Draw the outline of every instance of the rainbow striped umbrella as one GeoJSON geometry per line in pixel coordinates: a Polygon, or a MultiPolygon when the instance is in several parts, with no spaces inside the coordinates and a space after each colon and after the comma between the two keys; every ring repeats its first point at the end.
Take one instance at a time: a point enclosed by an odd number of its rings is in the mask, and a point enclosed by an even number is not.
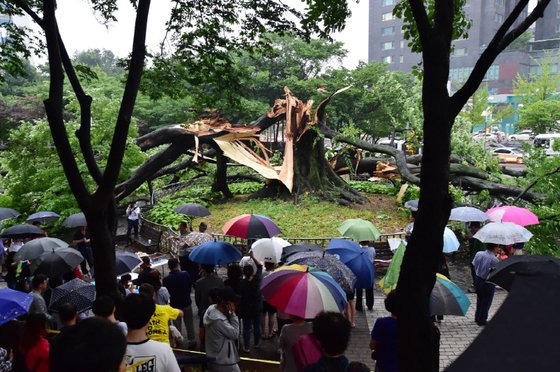
{"type": "Polygon", "coordinates": [[[267,302],[286,313],[308,319],[314,318],[320,311],[342,311],[347,304],[346,296],[342,288],[334,280],[329,274],[306,265],[299,265],[295,264],[281,267],[263,279],[261,285],[261,292],[267,302]]]}
{"type": "Polygon", "coordinates": [[[222,228],[224,234],[247,239],[251,239],[270,238],[281,233],[280,229],[276,225],[271,219],[263,215],[249,214],[245,214],[233,218],[226,222],[222,228]]]}
{"type": "Polygon", "coordinates": [[[440,274],[436,274],[436,280],[430,296],[430,311],[432,315],[452,315],[465,316],[471,303],[468,298],[462,290],[445,276],[440,274]]]}

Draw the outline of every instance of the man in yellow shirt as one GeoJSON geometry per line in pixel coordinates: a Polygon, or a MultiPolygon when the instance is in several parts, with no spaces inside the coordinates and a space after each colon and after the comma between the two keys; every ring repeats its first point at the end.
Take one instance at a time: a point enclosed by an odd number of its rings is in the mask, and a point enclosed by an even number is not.
{"type": "MultiPolygon", "coordinates": [[[[168,344],[170,343],[170,339],[169,322],[183,316],[183,312],[168,305],[161,305],[155,304],[155,310],[148,324],[147,333],[148,338],[155,341],[164,342],[168,344]]],[[[139,293],[149,298],[154,299],[156,293],[154,288],[151,284],[145,283],[139,287],[139,293]]]]}

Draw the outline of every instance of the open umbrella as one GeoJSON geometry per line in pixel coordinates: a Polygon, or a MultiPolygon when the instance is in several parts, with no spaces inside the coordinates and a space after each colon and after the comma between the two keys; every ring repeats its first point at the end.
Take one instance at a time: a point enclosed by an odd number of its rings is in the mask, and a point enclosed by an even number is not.
{"type": "Polygon", "coordinates": [[[300,252],[312,252],[316,251],[319,252],[323,252],[324,250],[322,247],[316,244],[311,244],[304,243],[300,244],[297,244],[288,246],[283,248],[281,259],[282,262],[287,262],[287,261],[291,255],[300,252]]]}
{"type": "Polygon", "coordinates": [[[190,247],[192,247],[197,246],[203,243],[214,240],[210,234],[202,232],[197,231],[193,231],[185,236],[181,238],[180,238],[182,243],[190,247]]]}
{"type": "MultiPolygon", "coordinates": [[[[442,252],[445,253],[451,253],[457,251],[460,245],[460,243],[457,238],[455,234],[452,230],[447,227],[445,227],[443,235],[443,247],[442,252]]],[[[411,225],[410,231],[414,230],[414,224],[411,225]]]]}
{"type": "Polygon", "coordinates": [[[473,237],[484,243],[492,243],[502,245],[507,245],[529,241],[533,234],[523,227],[511,222],[491,222],[482,227],[473,237]]]}
{"type": "Polygon", "coordinates": [[[466,207],[458,207],[452,209],[450,215],[449,220],[453,221],[470,222],[476,222],[474,221],[482,222],[487,221],[489,218],[487,214],[477,208],[465,206],[466,207]]]}
{"type": "Polygon", "coordinates": [[[52,249],[52,251],[44,253],[32,262],[30,269],[34,274],[42,273],[50,277],[58,277],[72,270],[84,260],[83,256],[75,249],[67,247],[64,248],[52,249]]]}
{"type": "Polygon", "coordinates": [[[451,253],[457,251],[460,245],[460,244],[454,232],[450,229],[446,227],[444,230],[443,239],[443,247],[442,252],[445,253],[451,253]]]}
{"type": "Polygon", "coordinates": [[[117,276],[122,274],[129,273],[135,269],[142,261],[136,254],[128,252],[120,252],[116,254],[115,262],[116,264],[115,270],[117,276]]]}
{"type": "Polygon", "coordinates": [[[71,215],[66,218],[62,225],[63,226],[67,228],[72,228],[84,226],[87,226],[87,222],[85,216],[83,212],[79,212],[81,213],[76,213],[71,215]]]}
{"type": "Polygon", "coordinates": [[[417,200],[410,200],[404,203],[404,207],[414,212],[418,210],[418,208],[419,200],[415,199],[417,200]]]}
{"type": "Polygon", "coordinates": [[[525,226],[539,224],[539,220],[537,216],[532,212],[528,209],[514,206],[502,206],[495,208],[489,209],[486,213],[491,221],[496,222],[512,222],[516,224],[521,226],[525,226]]]}
{"type": "Polygon", "coordinates": [[[52,250],[64,247],[68,247],[68,244],[60,239],[48,237],[44,237],[40,238],[34,239],[24,244],[18,251],[15,255],[15,258],[22,261],[29,260],[34,260],[40,257],[44,253],[52,251],[52,250]]]}
{"type": "Polygon", "coordinates": [[[289,265],[281,267],[270,274],[263,279],[261,285],[261,293],[267,302],[286,313],[307,319],[314,318],[320,311],[335,311],[339,312],[343,310],[347,304],[346,295],[342,288],[334,280],[329,274],[309,267],[305,265],[289,265]]]}
{"type": "Polygon", "coordinates": [[[347,265],[356,276],[357,280],[355,284],[356,288],[372,288],[375,271],[373,263],[368,256],[366,249],[364,249],[357,243],[343,239],[334,238],[331,239],[327,248],[327,252],[339,257],[340,261],[347,265]]]}
{"type": "Polygon", "coordinates": [[[271,219],[265,216],[253,214],[245,214],[233,218],[226,222],[222,228],[224,234],[249,239],[269,238],[277,235],[281,233],[280,229],[276,225],[271,219]]]}
{"type": "Polygon", "coordinates": [[[292,244],[283,239],[275,237],[270,238],[263,238],[258,240],[252,244],[251,249],[256,259],[262,262],[269,262],[278,263],[281,258],[283,248],[291,245],[292,244]]]}
{"type": "Polygon", "coordinates": [[[430,295],[430,309],[431,315],[452,315],[465,316],[471,303],[465,293],[455,284],[442,274],[436,274],[436,281],[430,295]]]}
{"type": "Polygon", "coordinates": [[[353,293],[354,289],[354,285],[356,281],[356,277],[349,268],[334,256],[326,252],[301,252],[291,255],[288,259],[288,264],[296,264],[312,266],[314,268],[325,272],[332,276],[335,281],[339,284],[346,293],[353,293]]]}
{"type": "Polygon", "coordinates": [[[546,274],[555,274],[560,275],[560,260],[555,258],[542,255],[518,255],[516,256],[512,256],[498,263],[495,268],[490,274],[487,280],[507,290],[510,290],[516,278],[546,274]]]}
{"type": "Polygon", "coordinates": [[[202,264],[218,265],[222,265],[241,260],[242,254],[236,247],[229,243],[224,241],[210,241],[202,244],[193,249],[189,255],[189,259],[194,262],[202,264]]]}
{"type": "Polygon", "coordinates": [[[17,224],[19,225],[14,225],[4,230],[4,231],[1,235],[2,238],[24,238],[33,237],[44,236],[43,230],[36,226],[29,224],[17,224]]]}
{"type": "Polygon", "coordinates": [[[8,288],[0,289],[0,325],[1,325],[24,314],[28,312],[30,306],[34,299],[32,295],[22,292],[14,290],[8,288]]]}
{"type": "Polygon", "coordinates": [[[0,221],[7,219],[15,218],[19,216],[20,214],[19,212],[13,209],[9,208],[0,208],[0,221]]]}
{"type": "Polygon", "coordinates": [[[557,371],[560,364],[560,354],[558,350],[558,337],[560,321],[560,277],[551,275],[541,274],[534,276],[521,276],[514,283],[508,295],[491,320],[461,355],[445,371],[450,372],[476,371],[481,372],[508,371],[557,371]],[[507,342],[507,353],[489,351],[507,342]]]}
{"type": "Polygon", "coordinates": [[[346,219],[337,230],[345,237],[349,237],[358,242],[367,241],[374,241],[378,239],[380,235],[379,230],[369,221],[357,218],[358,219],[346,219]]]}
{"type": "Polygon", "coordinates": [[[49,211],[41,211],[30,215],[27,219],[26,221],[29,223],[37,222],[46,223],[55,221],[59,219],[61,217],[57,213],[49,211]]]}
{"type": "Polygon", "coordinates": [[[76,306],[77,312],[82,312],[91,308],[96,295],[95,286],[81,279],[75,278],[57,287],[52,289],[51,297],[50,301],[49,308],[57,312],[60,306],[66,303],[70,303],[76,306]]]}
{"type": "Polygon", "coordinates": [[[175,208],[175,212],[177,213],[186,215],[194,217],[203,217],[210,216],[210,211],[205,207],[204,206],[197,203],[185,203],[175,208]]]}

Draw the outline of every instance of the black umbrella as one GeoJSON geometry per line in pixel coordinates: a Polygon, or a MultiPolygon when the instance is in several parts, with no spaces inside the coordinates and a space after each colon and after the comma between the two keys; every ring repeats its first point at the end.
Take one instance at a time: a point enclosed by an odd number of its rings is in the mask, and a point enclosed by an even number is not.
{"type": "Polygon", "coordinates": [[[513,283],[516,278],[537,275],[545,273],[554,274],[560,274],[560,260],[551,257],[540,255],[519,255],[517,256],[512,256],[500,262],[488,278],[488,281],[494,283],[507,290],[511,288],[513,283]]]}
{"type": "Polygon", "coordinates": [[[49,277],[57,277],[71,271],[84,260],[83,256],[75,249],[67,247],[63,248],[53,249],[52,251],[44,253],[36,259],[32,261],[30,269],[35,274],[41,273],[46,275],[49,277]]]}
{"type": "Polygon", "coordinates": [[[507,297],[500,308],[485,328],[471,344],[446,371],[450,372],[469,371],[485,372],[504,371],[558,371],[560,363],[560,354],[558,350],[558,337],[560,330],[560,276],[549,274],[541,274],[532,276],[521,276],[515,280],[507,297]],[[503,351],[497,351],[503,346],[503,351]]]}
{"type": "Polygon", "coordinates": [[[33,237],[44,236],[43,230],[36,226],[29,224],[18,224],[20,225],[15,225],[8,228],[2,233],[1,238],[24,238],[33,237]]]}
{"type": "Polygon", "coordinates": [[[9,208],[0,208],[0,221],[2,220],[14,218],[18,217],[20,214],[19,212],[13,209],[9,208]]]}
{"type": "Polygon", "coordinates": [[[49,211],[41,211],[33,214],[28,217],[26,221],[30,223],[34,222],[38,222],[43,223],[52,222],[57,220],[61,217],[57,213],[49,211]]]}
{"type": "Polygon", "coordinates": [[[116,275],[120,275],[131,272],[135,268],[142,262],[140,258],[135,254],[128,252],[116,253],[116,275]]]}
{"type": "Polygon", "coordinates": [[[83,212],[73,214],[66,218],[64,222],[63,221],[62,226],[69,228],[79,227],[83,226],[87,226],[87,222],[85,216],[83,212]]]}
{"type": "Polygon", "coordinates": [[[48,237],[44,237],[42,238],[34,239],[26,243],[19,249],[15,255],[15,258],[22,261],[29,260],[34,260],[38,258],[43,254],[52,250],[68,246],[68,244],[60,239],[48,237]]]}
{"type": "Polygon", "coordinates": [[[197,203],[186,203],[177,207],[175,210],[176,213],[183,214],[194,217],[205,217],[210,215],[211,214],[208,208],[204,207],[204,206],[197,203]]]}
{"type": "Polygon", "coordinates": [[[57,312],[61,305],[66,303],[70,303],[76,306],[77,311],[80,312],[90,309],[95,298],[95,286],[83,280],[76,278],[65,283],[57,287],[52,290],[49,308],[57,312]]]}
{"type": "Polygon", "coordinates": [[[324,251],[322,247],[318,245],[314,244],[310,244],[305,243],[301,244],[291,245],[283,248],[281,259],[282,262],[287,262],[287,258],[291,255],[295,253],[302,252],[309,252],[318,251],[322,252],[324,251]]]}

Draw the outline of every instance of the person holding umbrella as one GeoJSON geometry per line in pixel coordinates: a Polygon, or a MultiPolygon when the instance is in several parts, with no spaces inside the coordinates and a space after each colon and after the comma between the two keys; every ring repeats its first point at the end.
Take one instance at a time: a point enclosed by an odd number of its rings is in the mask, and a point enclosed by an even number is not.
{"type": "Polygon", "coordinates": [[[86,226],[81,226],[74,235],[73,240],[73,244],[77,246],[77,250],[81,253],[84,258],[80,264],[81,270],[84,275],[89,275],[91,271],[91,278],[94,274],[94,266],[93,255],[90,243],[90,238],[89,233],[86,226]],[[90,270],[88,272],[88,264],[90,270]]]}
{"type": "Polygon", "coordinates": [[[497,254],[499,246],[493,243],[488,243],[486,251],[477,252],[473,261],[472,261],[475,271],[475,286],[477,297],[477,301],[475,315],[475,321],[479,326],[483,326],[487,324],[488,312],[492,303],[495,289],[495,284],[486,281],[492,269],[500,262],[498,261],[497,254]]]}
{"type": "MultiPolygon", "coordinates": [[[[355,306],[357,311],[363,311],[363,293],[365,290],[366,304],[369,311],[373,311],[374,299],[374,287],[373,289],[374,284],[372,282],[372,286],[364,289],[362,288],[356,288],[356,304],[355,306]]],[[[359,243],[362,248],[366,250],[369,259],[373,264],[375,257],[376,253],[375,248],[371,246],[369,241],[362,241],[359,243]]]]}
{"type": "Polygon", "coordinates": [[[238,312],[243,322],[243,340],[244,344],[243,349],[246,353],[250,351],[250,336],[251,326],[253,327],[254,339],[254,344],[255,348],[259,347],[261,334],[260,325],[260,318],[262,311],[262,298],[260,292],[260,285],[262,277],[263,266],[254,256],[253,250],[249,254],[257,268],[256,274],[253,270],[253,266],[249,265],[243,266],[243,273],[245,278],[241,282],[239,288],[241,299],[238,312]]]}

